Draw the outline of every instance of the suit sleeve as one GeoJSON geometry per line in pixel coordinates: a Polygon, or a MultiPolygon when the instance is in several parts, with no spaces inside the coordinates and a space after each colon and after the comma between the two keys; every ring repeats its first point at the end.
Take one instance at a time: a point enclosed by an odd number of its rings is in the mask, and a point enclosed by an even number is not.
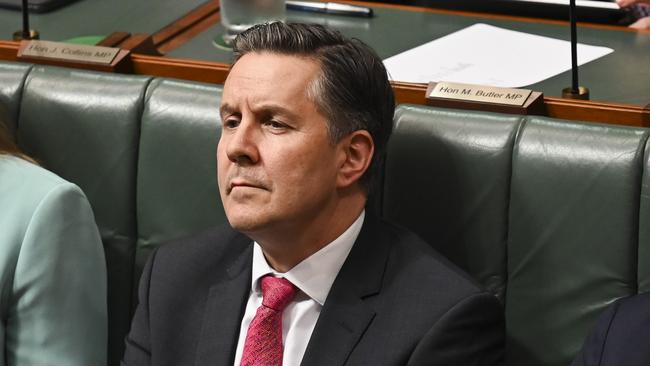
{"type": "Polygon", "coordinates": [[[106,287],[106,267],[102,244],[90,205],[79,188],[72,184],[64,183],[57,186],[48,193],[38,205],[30,220],[21,244],[14,271],[11,302],[8,308],[5,346],[7,366],[41,365],[98,366],[106,365],[107,322],[106,287]]]}
{"type": "Polygon", "coordinates": [[[412,353],[408,363],[409,366],[431,365],[444,366],[487,366],[503,364],[505,343],[505,325],[502,307],[496,297],[487,293],[482,293],[473,295],[462,300],[453,307],[428,331],[412,353]]]}
{"type": "Polygon", "coordinates": [[[125,340],[126,347],[124,357],[121,364],[123,366],[146,366],[151,365],[151,339],[149,313],[149,291],[151,279],[151,274],[156,254],[155,250],[148,260],[143,270],[139,285],[138,296],[139,302],[133,318],[130,331],[125,340]]]}
{"type": "Polygon", "coordinates": [[[583,347],[573,362],[571,366],[597,366],[601,364],[601,361],[604,347],[610,327],[618,309],[620,302],[617,302],[610,306],[602,313],[597,322],[595,327],[585,340],[583,347]]]}

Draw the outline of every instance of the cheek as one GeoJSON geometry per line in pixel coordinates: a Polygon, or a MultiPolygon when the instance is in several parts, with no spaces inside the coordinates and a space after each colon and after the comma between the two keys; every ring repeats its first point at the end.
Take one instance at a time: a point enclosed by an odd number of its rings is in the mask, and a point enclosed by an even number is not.
{"type": "Polygon", "coordinates": [[[225,154],[225,142],[223,142],[223,139],[220,139],[217,145],[216,152],[216,156],[218,163],[219,164],[220,164],[222,160],[227,158],[227,156],[225,154]]]}
{"type": "Polygon", "coordinates": [[[274,174],[276,182],[281,182],[286,192],[290,192],[297,195],[304,194],[308,194],[315,189],[330,185],[334,186],[336,173],[334,157],[332,150],[320,148],[317,144],[312,144],[313,149],[301,149],[283,157],[279,157],[282,165],[282,169],[275,169],[268,174],[274,174]],[[289,160],[287,156],[293,157],[289,160]]]}
{"type": "Polygon", "coordinates": [[[221,191],[222,186],[225,182],[227,175],[227,169],[229,161],[226,155],[221,149],[221,145],[218,145],[216,153],[216,158],[217,182],[221,191]]]}

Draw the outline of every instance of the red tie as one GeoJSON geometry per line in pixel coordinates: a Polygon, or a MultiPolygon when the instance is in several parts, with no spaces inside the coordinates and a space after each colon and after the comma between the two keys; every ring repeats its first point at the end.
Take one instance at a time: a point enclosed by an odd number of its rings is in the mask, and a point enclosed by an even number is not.
{"type": "Polygon", "coordinates": [[[282,334],[282,314],[284,309],[292,300],[296,292],[296,287],[287,280],[283,278],[277,278],[270,276],[266,276],[261,279],[261,286],[263,297],[262,305],[258,309],[248,329],[242,357],[241,366],[281,366],[283,353],[282,334]]]}

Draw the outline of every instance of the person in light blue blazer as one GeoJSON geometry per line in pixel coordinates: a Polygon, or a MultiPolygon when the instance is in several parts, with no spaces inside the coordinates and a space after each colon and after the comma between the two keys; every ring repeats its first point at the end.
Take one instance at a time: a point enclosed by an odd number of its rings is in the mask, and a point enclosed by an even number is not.
{"type": "Polygon", "coordinates": [[[106,268],[101,241],[91,208],[83,192],[75,185],[42,168],[20,153],[8,136],[4,123],[0,122],[0,317],[0,366],[100,366],[106,364],[107,324],[106,285],[106,268]]]}

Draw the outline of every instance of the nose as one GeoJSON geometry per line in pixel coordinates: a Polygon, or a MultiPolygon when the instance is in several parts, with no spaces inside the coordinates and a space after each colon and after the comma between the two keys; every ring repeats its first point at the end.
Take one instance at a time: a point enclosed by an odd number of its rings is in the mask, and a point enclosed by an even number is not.
{"type": "Polygon", "coordinates": [[[225,153],[230,161],[239,165],[251,165],[256,164],[259,160],[259,152],[257,144],[258,131],[256,130],[254,121],[250,121],[242,120],[237,127],[228,131],[223,131],[221,143],[225,143],[225,153]]]}

